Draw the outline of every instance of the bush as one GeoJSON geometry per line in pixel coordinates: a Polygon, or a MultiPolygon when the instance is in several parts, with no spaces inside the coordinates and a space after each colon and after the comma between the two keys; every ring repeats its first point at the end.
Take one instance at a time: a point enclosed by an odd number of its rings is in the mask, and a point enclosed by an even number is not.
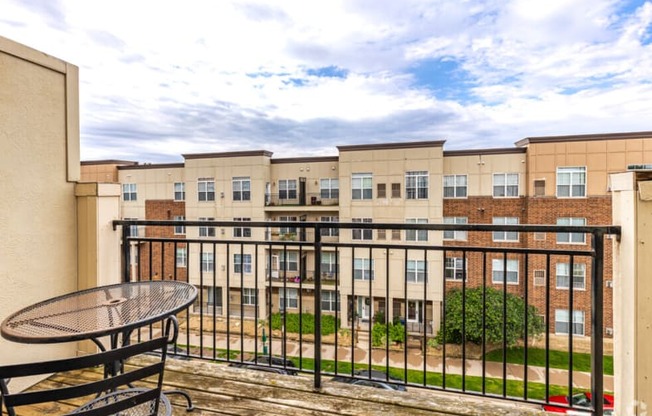
{"type": "MultiPolygon", "coordinates": [[[[388,329],[386,324],[376,323],[372,328],[372,332],[371,336],[372,340],[372,346],[377,347],[386,345],[386,337],[388,329]]],[[[405,339],[405,327],[401,324],[395,324],[389,323],[389,338],[391,342],[398,343],[403,343],[405,339]]]]}
{"type": "MultiPolygon", "coordinates": [[[[483,330],[482,326],[483,314],[485,319],[486,343],[498,343],[503,342],[503,291],[492,288],[486,288],[486,315],[483,310],[483,288],[466,289],[466,297],[465,314],[462,313],[463,298],[461,289],[455,289],[446,294],[445,323],[445,334],[444,325],[435,338],[438,343],[450,343],[461,344],[463,340],[462,331],[462,322],[465,318],[465,331],[466,341],[478,344],[482,343],[483,330]]],[[[507,308],[506,327],[506,342],[508,346],[516,344],[517,340],[524,337],[525,309],[525,303],[522,298],[508,293],[506,297],[507,308]]],[[[537,315],[536,307],[529,305],[528,310],[528,337],[539,335],[544,331],[544,324],[542,318],[537,315]]]]}
{"type": "MultiPolygon", "coordinates": [[[[301,320],[299,314],[291,313],[286,313],[285,324],[286,332],[293,333],[314,334],[314,315],[305,313],[301,315],[301,320]],[[300,326],[300,319],[301,321],[301,329],[300,326]]],[[[329,335],[335,333],[340,326],[339,318],[336,323],[334,316],[328,315],[322,315],[321,332],[323,336],[329,335]]],[[[281,330],[283,325],[283,316],[279,313],[274,313],[271,318],[272,328],[274,330],[281,330]]]]}

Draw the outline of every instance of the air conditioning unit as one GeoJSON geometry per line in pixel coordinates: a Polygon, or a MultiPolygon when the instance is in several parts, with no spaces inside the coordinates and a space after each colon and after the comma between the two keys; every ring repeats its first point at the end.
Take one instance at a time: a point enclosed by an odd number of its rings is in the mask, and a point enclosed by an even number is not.
{"type": "Polygon", "coordinates": [[[613,335],[613,328],[608,327],[604,329],[606,330],[605,331],[606,335],[611,335],[609,336],[613,335]]]}
{"type": "Polygon", "coordinates": [[[613,288],[613,281],[611,280],[606,280],[605,283],[606,287],[609,288],[613,288]]]}

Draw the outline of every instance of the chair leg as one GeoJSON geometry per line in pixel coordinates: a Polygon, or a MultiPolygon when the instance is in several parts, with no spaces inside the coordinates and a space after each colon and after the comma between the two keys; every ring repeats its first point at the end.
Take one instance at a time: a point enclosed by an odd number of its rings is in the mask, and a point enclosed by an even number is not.
{"type": "Polygon", "coordinates": [[[186,399],[187,403],[186,411],[191,413],[194,409],[190,395],[186,392],[181,390],[166,390],[162,393],[168,395],[172,394],[179,395],[180,395],[184,397],[186,399]]]}

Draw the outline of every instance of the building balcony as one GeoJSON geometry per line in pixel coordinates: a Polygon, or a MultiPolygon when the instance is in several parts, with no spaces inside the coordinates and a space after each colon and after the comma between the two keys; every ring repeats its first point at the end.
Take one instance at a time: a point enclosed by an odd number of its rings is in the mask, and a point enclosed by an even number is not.
{"type": "Polygon", "coordinates": [[[274,193],[265,195],[265,206],[267,211],[284,211],[300,209],[303,210],[309,209],[311,211],[332,211],[338,209],[339,197],[335,194],[323,195],[319,193],[308,193],[304,196],[295,192],[290,194],[287,193],[283,194],[274,193]]]}

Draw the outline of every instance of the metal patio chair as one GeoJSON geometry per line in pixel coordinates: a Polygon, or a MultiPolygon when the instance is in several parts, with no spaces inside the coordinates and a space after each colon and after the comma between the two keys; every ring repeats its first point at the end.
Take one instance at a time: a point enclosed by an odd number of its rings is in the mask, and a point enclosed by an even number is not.
{"type": "Polygon", "coordinates": [[[16,416],[14,408],[22,406],[41,403],[62,401],[89,396],[97,396],[87,403],[68,413],[78,416],[130,415],[170,415],[172,410],[169,400],[162,394],[162,385],[168,338],[164,336],[155,339],[91,355],[52,361],[0,366],[0,410],[4,402],[9,416],[16,416]],[[8,388],[6,379],[77,370],[99,366],[106,368],[118,368],[126,359],[158,350],[161,359],[130,371],[106,371],[104,379],[87,382],[80,380],[80,384],[35,391],[29,389],[22,392],[11,393],[8,388]],[[156,377],[154,387],[151,383],[132,387],[132,383],[141,381],[149,377],[156,377]]]}

